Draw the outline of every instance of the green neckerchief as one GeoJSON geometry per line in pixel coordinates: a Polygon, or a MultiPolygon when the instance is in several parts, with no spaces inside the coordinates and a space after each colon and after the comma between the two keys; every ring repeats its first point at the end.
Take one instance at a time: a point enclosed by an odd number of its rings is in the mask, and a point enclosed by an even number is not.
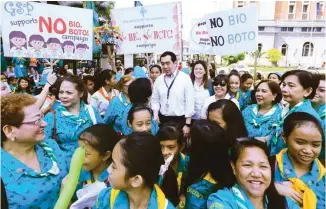
{"type": "Polygon", "coordinates": [[[25,174],[32,177],[39,177],[48,176],[52,174],[53,175],[57,175],[61,172],[60,171],[57,165],[57,161],[55,156],[54,153],[53,149],[45,142],[40,142],[42,143],[37,144],[41,146],[46,154],[47,155],[49,156],[52,162],[52,167],[47,171],[43,173],[39,173],[30,171],[27,171],[25,174]]]}
{"type": "MultiPolygon", "coordinates": [[[[239,184],[235,184],[232,188],[232,191],[236,200],[236,203],[239,209],[255,209],[254,205],[251,202],[248,196],[242,190],[238,185],[239,184]]],[[[268,201],[266,196],[265,198],[264,203],[264,208],[267,208],[268,201]]]]}

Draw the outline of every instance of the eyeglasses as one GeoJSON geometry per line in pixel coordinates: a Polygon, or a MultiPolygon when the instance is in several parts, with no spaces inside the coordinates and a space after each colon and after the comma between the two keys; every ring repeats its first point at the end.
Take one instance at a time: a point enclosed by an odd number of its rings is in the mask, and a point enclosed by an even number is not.
{"type": "Polygon", "coordinates": [[[44,115],[42,114],[40,118],[34,121],[28,122],[23,122],[20,124],[26,124],[39,126],[42,122],[44,119],[44,115]]]}
{"type": "Polygon", "coordinates": [[[224,82],[213,82],[213,86],[217,86],[220,85],[221,87],[225,87],[227,84],[224,82]]]}

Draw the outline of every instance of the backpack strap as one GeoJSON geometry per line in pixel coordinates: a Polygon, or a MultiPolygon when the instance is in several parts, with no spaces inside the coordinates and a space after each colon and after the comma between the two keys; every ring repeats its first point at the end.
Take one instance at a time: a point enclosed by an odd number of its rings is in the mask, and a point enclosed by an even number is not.
{"type": "Polygon", "coordinates": [[[56,141],[57,140],[56,133],[57,132],[56,129],[56,111],[52,109],[49,111],[53,114],[54,120],[53,134],[52,138],[56,141]]]}

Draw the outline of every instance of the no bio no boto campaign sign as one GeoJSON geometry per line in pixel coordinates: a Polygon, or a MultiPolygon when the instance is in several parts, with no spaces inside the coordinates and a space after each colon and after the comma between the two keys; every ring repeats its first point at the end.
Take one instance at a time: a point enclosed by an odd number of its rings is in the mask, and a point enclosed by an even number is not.
{"type": "Polygon", "coordinates": [[[161,4],[143,7],[138,7],[118,9],[112,10],[112,26],[119,26],[121,35],[119,41],[116,45],[116,50],[118,54],[125,54],[148,53],[156,52],[173,51],[176,53],[180,52],[179,20],[178,3],[169,3],[165,4],[161,4]]]}
{"type": "Polygon", "coordinates": [[[257,5],[250,5],[250,6],[223,11],[205,15],[206,24],[211,45],[211,50],[214,54],[221,55],[234,55],[240,52],[248,52],[255,51],[257,48],[258,25],[257,27],[258,20],[257,17],[257,5]]]}
{"type": "Polygon", "coordinates": [[[45,58],[67,59],[92,60],[93,29],[93,11],[88,9],[83,9],[61,6],[30,2],[16,1],[9,1],[5,2],[1,2],[2,28],[2,32],[4,51],[4,55],[10,57],[22,57],[45,58]]]}

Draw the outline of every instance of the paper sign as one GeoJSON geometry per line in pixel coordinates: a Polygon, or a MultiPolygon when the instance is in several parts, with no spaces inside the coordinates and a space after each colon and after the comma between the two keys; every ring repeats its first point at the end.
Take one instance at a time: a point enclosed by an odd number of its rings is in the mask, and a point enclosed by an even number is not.
{"type": "Polygon", "coordinates": [[[199,19],[193,19],[192,21],[190,34],[189,47],[189,52],[193,54],[212,54],[211,47],[212,49],[210,39],[208,35],[207,25],[206,24],[206,20],[203,18],[199,19]]]}
{"type": "Polygon", "coordinates": [[[84,9],[38,3],[27,1],[8,1],[1,3],[2,27],[2,34],[4,50],[4,55],[8,57],[20,57],[43,58],[67,59],[92,60],[93,36],[93,11],[89,9],[84,9]]]}
{"type": "Polygon", "coordinates": [[[205,16],[206,23],[209,37],[213,53],[217,55],[234,55],[241,52],[251,52],[257,50],[258,23],[257,5],[250,5],[250,6],[239,8],[235,8],[230,10],[218,12],[206,15],[205,16]]]}

